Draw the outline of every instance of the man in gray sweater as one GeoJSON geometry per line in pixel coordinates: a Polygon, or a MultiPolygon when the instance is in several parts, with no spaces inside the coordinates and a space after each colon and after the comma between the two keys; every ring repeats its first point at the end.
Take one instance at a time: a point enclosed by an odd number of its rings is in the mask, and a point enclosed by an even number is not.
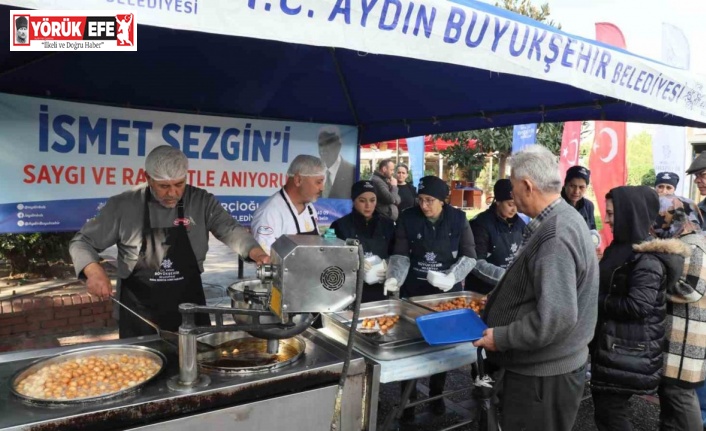
{"type": "Polygon", "coordinates": [[[592,339],[597,319],[598,265],[594,246],[581,216],[560,197],[561,183],[556,157],[543,146],[531,146],[513,156],[511,178],[514,199],[519,211],[533,218],[526,228],[522,245],[490,296],[483,316],[489,328],[474,345],[485,348],[489,361],[500,368],[502,391],[503,430],[567,431],[572,429],[584,389],[588,344],[592,339]]]}

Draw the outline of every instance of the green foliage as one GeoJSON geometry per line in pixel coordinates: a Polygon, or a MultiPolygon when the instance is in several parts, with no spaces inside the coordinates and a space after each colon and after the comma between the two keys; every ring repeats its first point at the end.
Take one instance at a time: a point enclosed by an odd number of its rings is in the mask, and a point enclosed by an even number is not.
{"type": "Polygon", "coordinates": [[[32,271],[40,263],[45,263],[52,260],[60,260],[71,261],[68,252],[68,243],[75,233],[69,232],[67,233],[42,233],[20,234],[0,234],[0,258],[7,260],[10,266],[11,274],[32,271]]]}
{"type": "Polygon", "coordinates": [[[468,144],[466,140],[455,144],[440,152],[444,157],[448,165],[455,165],[463,174],[463,178],[468,181],[475,181],[480,171],[483,167],[485,163],[485,158],[486,152],[482,143],[478,142],[475,144],[468,144]]]}
{"type": "Polygon", "coordinates": [[[626,162],[628,166],[627,185],[643,185],[654,186],[655,174],[653,165],[652,148],[652,138],[647,131],[644,131],[631,137],[627,144],[626,162]]]}
{"type": "Polygon", "coordinates": [[[359,179],[364,180],[371,178],[373,173],[369,165],[367,164],[363,164],[365,165],[361,165],[360,175],[359,179]]]}
{"type": "Polygon", "coordinates": [[[504,0],[501,2],[496,2],[495,5],[531,18],[537,21],[542,22],[551,26],[561,29],[561,25],[552,20],[549,19],[550,14],[550,10],[548,2],[537,7],[533,5],[530,0],[504,0]]]}

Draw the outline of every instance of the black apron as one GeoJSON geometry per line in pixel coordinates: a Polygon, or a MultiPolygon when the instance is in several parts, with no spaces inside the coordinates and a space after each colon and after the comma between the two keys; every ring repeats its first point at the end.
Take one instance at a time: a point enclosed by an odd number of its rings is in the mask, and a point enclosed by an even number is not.
{"type": "MultiPolygon", "coordinates": [[[[427,281],[427,271],[432,270],[440,272],[449,269],[459,258],[453,256],[452,251],[459,252],[460,238],[460,231],[456,232],[450,226],[453,221],[447,211],[442,220],[435,226],[425,219],[414,224],[416,228],[408,229],[407,236],[410,246],[410,267],[409,272],[401,290],[401,297],[408,297],[444,293],[439,289],[433,286],[427,281]]],[[[462,287],[460,281],[449,291],[460,291],[462,287]]]]}
{"type": "MultiPolygon", "coordinates": [[[[180,303],[193,303],[202,305],[206,303],[198,264],[189,240],[187,229],[184,223],[184,208],[183,197],[177,205],[178,221],[177,226],[166,228],[151,228],[149,209],[151,194],[149,188],[146,192],[144,208],[142,243],[137,263],[129,277],[121,280],[120,301],[164,330],[177,331],[182,321],[178,308],[180,303]]],[[[119,330],[120,338],[125,338],[154,334],[155,330],[121,306],[119,316],[119,330]]],[[[196,322],[197,326],[210,326],[210,317],[206,314],[196,314],[196,322]]]]}
{"type": "MultiPolygon", "coordinates": [[[[480,214],[474,222],[482,225],[488,234],[490,249],[488,255],[484,257],[479,255],[478,259],[484,259],[489,263],[504,269],[508,267],[523,241],[523,232],[526,225],[522,219],[517,215],[513,218],[514,222],[510,225],[499,217],[495,212],[495,207],[491,207],[487,212],[480,214]]],[[[494,288],[494,284],[487,283],[471,273],[466,277],[465,290],[483,294],[487,294],[494,288]]]]}
{"type": "MultiPolygon", "coordinates": [[[[341,231],[342,236],[346,238],[354,238],[360,241],[364,249],[365,255],[376,255],[383,259],[388,259],[390,243],[392,239],[389,235],[394,235],[394,230],[390,233],[386,235],[383,225],[386,219],[378,215],[378,220],[371,238],[360,235],[355,227],[354,215],[352,213],[340,219],[337,224],[341,231]]],[[[384,294],[383,283],[369,284],[365,282],[361,302],[364,303],[389,299],[384,294]]],[[[339,232],[337,229],[337,237],[339,232]]]]}
{"type": "Polygon", "coordinates": [[[318,227],[314,215],[311,205],[306,205],[309,211],[310,216],[314,227],[312,231],[308,232],[301,232],[300,227],[298,222],[298,218],[288,200],[285,194],[283,189],[280,189],[280,194],[282,198],[287,206],[293,218],[297,231],[297,235],[319,235],[318,227]]]}

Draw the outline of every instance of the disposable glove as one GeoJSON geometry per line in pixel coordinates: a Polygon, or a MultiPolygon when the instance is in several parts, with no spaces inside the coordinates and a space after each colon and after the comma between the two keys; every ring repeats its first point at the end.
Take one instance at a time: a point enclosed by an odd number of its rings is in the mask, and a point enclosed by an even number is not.
{"type": "Polygon", "coordinates": [[[387,268],[387,262],[384,260],[382,260],[381,264],[377,265],[376,275],[378,280],[378,282],[384,282],[386,278],[387,268]]]}
{"type": "Polygon", "coordinates": [[[384,286],[384,295],[386,295],[390,293],[398,292],[399,290],[398,280],[394,278],[390,278],[385,281],[384,286]]]}
{"type": "Polygon", "coordinates": [[[472,274],[476,276],[479,279],[487,283],[492,285],[496,285],[505,273],[507,271],[505,269],[491,264],[484,260],[478,260],[475,266],[472,271],[472,274]]]}
{"type": "Polygon", "coordinates": [[[435,271],[427,271],[427,280],[432,286],[436,287],[442,291],[446,292],[452,289],[456,283],[454,275],[451,271],[447,274],[435,271]]]}
{"type": "Polygon", "coordinates": [[[388,279],[395,278],[398,282],[406,280],[410,265],[410,261],[409,257],[400,255],[392,255],[389,260],[389,265],[387,271],[386,278],[388,279]]]}
{"type": "Polygon", "coordinates": [[[384,282],[386,278],[386,270],[387,266],[385,261],[380,258],[380,257],[376,255],[365,259],[365,264],[364,268],[365,272],[365,282],[370,285],[384,282]]]}
{"type": "Polygon", "coordinates": [[[456,284],[465,279],[468,274],[472,271],[476,264],[476,259],[470,258],[466,256],[462,256],[458,261],[451,266],[448,270],[443,273],[434,271],[429,271],[427,274],[427,280],[434,286],[445,292],[451,289],[456,284]]]}

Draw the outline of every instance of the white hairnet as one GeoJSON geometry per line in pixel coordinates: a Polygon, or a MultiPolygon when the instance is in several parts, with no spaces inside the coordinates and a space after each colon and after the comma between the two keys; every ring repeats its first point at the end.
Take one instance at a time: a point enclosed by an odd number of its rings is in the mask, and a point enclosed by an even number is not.
{"type": "Polygon", "coordinates": [[[148,154],[145,161],[145,170],[150,177],[154,180],[161,181],[171,181],[185,179],[188,171],[188,160],[184,153],[178,149],[168,145],[165,145],[157,147],[148,154]]]}

